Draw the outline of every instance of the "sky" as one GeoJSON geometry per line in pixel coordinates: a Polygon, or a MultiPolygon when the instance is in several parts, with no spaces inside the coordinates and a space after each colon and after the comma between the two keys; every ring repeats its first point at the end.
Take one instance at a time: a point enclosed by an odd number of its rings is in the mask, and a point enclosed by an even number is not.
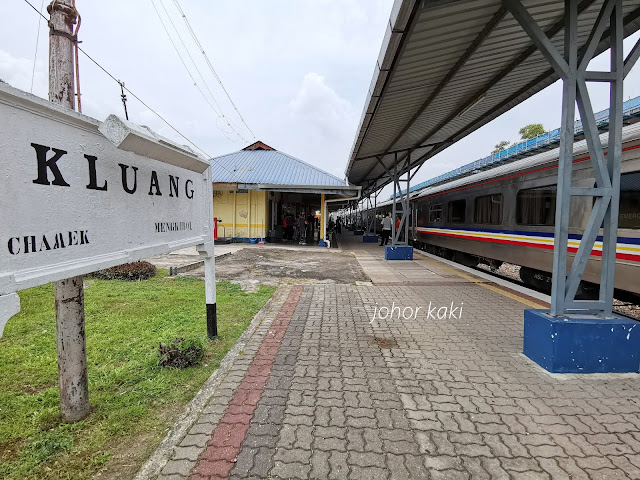
{"type": "MultiPolygon", "coordinates": [[[[148,105],[150,110],[129,95],[127,105],[130,119],[182,144],[188,143],[151,111],[157,112],[211,158],[235,151],[258,140],[343,178],[345,170],[394,0],[217,0],[122,0],[98,1],[75,0],[82,20],[79,38],[83,49],[148,105]],[[208,63],[191,36],[177,6],[181,7],[206,54],[208,63]],[[209,65],[223,84],[236,107],[228,99],[209,65]],[[162,21],[180,52],[176,54],[162,21]],[[181,58],[191,70],[187,73],[181,58]]],[[[47,99],[48,51],[48,27],[24,0],[3,0],[3,27],[0,31],[0,80],[47,99]]],[[[518,141],[518,128],[531,123],[542,123],[548,131],[560,125],[561,84],[556,83],[428,161],[414,179],[414,184],[488,155],[499,140],[518,141]]],[[[81,54],[80,67],[83,113],[102,121],[111,113],[124,117],[119,85],[81,54]]],[[[625,99],[640,95],[640,67],[636,66],[625,81],[625,99]]],[[[591,88],[594,111],[608,107],[607,86],[597,85],[591,88]]],[[[604,69],[608,61],[603,54],[592,62],[591,69],[604,69]]],[[[625,40],[625,51],[630,50],[640,33],[625,40]]],[[[47,2],[30,0],[38,10],[47,2]]]]}

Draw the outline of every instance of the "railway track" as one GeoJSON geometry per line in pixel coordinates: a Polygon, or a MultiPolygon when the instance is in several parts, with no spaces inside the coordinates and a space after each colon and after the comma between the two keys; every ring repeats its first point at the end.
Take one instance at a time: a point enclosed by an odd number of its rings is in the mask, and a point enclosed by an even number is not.
{"type": "MultiPolygon", "coordinates": [[[[508,282],[522,286],[536,291],[540,293],[549,294],[542,289],[534,288],[528,285],[525,285],[519,277],[519,266],[507,263],[503,263],[501,267],[497,271],[493,271],[488,265],[480,265],[473,268],[477,270],[508,282]]],[[[614,299],[614,306],[613,311],[618,314],[640,321],[640,303],[637,303],[614,299]]]]}

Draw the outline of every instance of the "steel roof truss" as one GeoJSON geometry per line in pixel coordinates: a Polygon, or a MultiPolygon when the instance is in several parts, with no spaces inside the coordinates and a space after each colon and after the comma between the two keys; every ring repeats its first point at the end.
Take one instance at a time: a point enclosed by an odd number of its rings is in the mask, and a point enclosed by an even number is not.
{"type": "Polygon", "coordinates": [[[640,56],[640,40],[639,38],[635,45],[625,60],[624,65],[624,76],[625,78],[633,67],[640,56]]]}
{"type": "Polygon", "coordinates": [[[605,0],[602,6],[595,24],[586,43],[586,48],[580,59],[578,68],[583,71],[587,69],[588,64],[592,58],[601,39],[610,17],[615,4],[615,0],[605,0]]]}
{"type": "MultiPolygon", "coordinates": [[[[426,142],[437,132],[466,110],[480,97],[488,92],[493,86],[504,78],[517,67],[533,54],[537,49],[534,44],[526,49],[508,65],[488,82],[460,107],[425,135],[416,145],[414,149],[420,148],[426,142]]],[[[553,37],[565,27],[565,19],[558,21],[543,34],[549,39],[553,37]]],[[[578,15],[594,4],[595,0],[583,0],[578,6],[578,15]]],[[[539,79],[549,76],[545,73],[529,84],[526,89],[530,89],[532,85],[539,83],[539,79]]],[[[430,152],[425,155],[433,156],[430,152]]]]}
{"type": "Polygon", "coordinates": [[[557,74],[564,78],[569,75],[569,66],[566,61],[560,54],[552,43],[548,36],[544,33],[522,4],[520,0],[503,0],[503,4],[508,8],[510,12],[533,41],[541,52],[552,66],[557,74]]]}
{"type": "MultiPolygon", "coordinates": [[[[553,68],[548,71],[544,72],[535,79],[525,86],[487,112],[485,116],[491,116],[513,100],[528,91],[534,86],[539,84],[545,78],[550,78],[553,68]]],[[[445,149],[454,142],[465,136],[470,128],[478,125],[477,121],[471,125],[467,125],[464,129],[460,130],[453,135],[445,142],[440,143],[436,148],[427,153],[416,163],[421,165],[429,158],[436,155],[445,149]]],[[[612,72],[596,72],[588,71],[579,73],[584,76],[587,81],[609,82],[612,77],[612,72]]],[[[625,18],[625,23],[633,21],[640,16],[640,9],[637,9],[625,18]]],[[[578,6],[578,14],[585,10],[594,0],[582,1],[578,6]]],[[[546,33],[551,37],[553,31],[559,31],[564,21],[557,24],[546,33]]],[[[632,51],[626,59],[631,62],[633,54],[640,55],[640,51],[636,52],[632,51]]],[[[610,36],[609,30],[605,30],[605,38],[610,36]]],[[[485,123],[480,119],[480,124],[485,123]]],[[[532,52],[526,52],[528,56],[532,52]]],[[[585,50],[583,46],[581,53],[585,50]]],[[[633,66],[630,62],[630,68],[633,66]]]]}
{"type": "MultiPolygon", "coordinates": [[[[557,50],[549,48],[541,38],[541,32],[519,0],[503,0],[523,28],[539,47],[563,81],[562,115],[559,154],[554,248],[551,314],[557,316],[565,316],[572,313],[610,318],[612,314],[617,237],[622,149],[623,84],[626,62],[623,57],[622,44],[624,36],[622,0],[606,0],[579,59],[577,36],[578,0],[565,0],[565,27],[564,58],[558,62],[557,50]],[[576,100],[577,102],[596,181],[596,188],[571,188],[573,159],[574,123],[576,100]],[[571,196],[588,195],[596,198],[592,211],[570,270],[567,276],[567,257],[571,196]],[[608,155],[605,157],[587,87],[587,81],[610,82],[609,137],[608,155]],[[575,297],[601,228],[603,229],[601,271],[599,299],[595,301],[577,301],[575,297]],[[611,72],[587,72],[586,69],[604,34],[608,22],[611,41],[611,72]]],[[[633,65],[633,50],[626,60],[633,65]]]]}

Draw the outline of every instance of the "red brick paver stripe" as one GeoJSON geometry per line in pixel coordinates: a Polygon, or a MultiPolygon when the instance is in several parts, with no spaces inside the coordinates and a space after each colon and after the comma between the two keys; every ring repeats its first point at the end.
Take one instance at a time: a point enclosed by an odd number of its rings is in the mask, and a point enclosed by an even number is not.
{"type": "Polygon", "coordinates": [[[213,431],[213,435],[206,448],[200,457],[197,465],[192,475],[192,480],[209,479],[227,479],[231,470],[235,464],[235,460],[241,449],[241,445],[244,440],[256,408],[261,397],[283,338],[300,298],[303,286],[295,286],[291,291],[287,299],[274,320],[269,331],[265,337],[242,382],[238,388],[218,425],[213,431]]]}

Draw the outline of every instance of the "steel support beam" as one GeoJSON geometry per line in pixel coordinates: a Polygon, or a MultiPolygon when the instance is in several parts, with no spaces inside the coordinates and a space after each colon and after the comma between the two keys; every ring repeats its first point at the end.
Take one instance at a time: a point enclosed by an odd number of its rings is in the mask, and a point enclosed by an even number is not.
{"type": "Polygon", "coordinates": [[[606,318],[612,316],[620,186],[620,172],[622,156],[622,130],[623,82],[625,71],[625,63],[622,52],[622,43],[624,38],[622,0],[606,0],[584,48],[579,52],[577,43],[578,21],[578,0],[565,0],[565,23],[564,56],[559,60],[557,50],[542,38],[543,34],[519,0],[502,0],[563,81],[562,111],[555,226],[551,315],[564,316],[574,313],[588,314],[606,318]],[[596,182],[595,188],[572,188],[572,177],[575,109],[577,102],[596,182]],[[595,196],[593,208],[568,274],[567,269],[571,196],[595,196]],[[587,86],[587,81],[610,82],[610,112],[608,153],[606,157],[600,139],[587,86]],[[599,299],[595,301],[576,301],[575,297],[587,265],[596,246],[597,237],[602,230],[602,255],[599,299]],[[587,72],[587,68],[608,25],[611,42],[611,64],[609,72],[587,72]]]}
{"type": "Polygon", "coordinates": [[[639,39],[625,60],[624,65],[624,77],[626,77],[637,61],[640,56],[640,39],[639,39]]]}
{"type": "MultiPolygon", "coordinates": [[[[411,176],[410,169],[398,165],[397,157],[397,153],[395,154],[394,169],[392,175],[392,179],[394,186],[394,192],[392,208],[392,220],[394,225],[392,239],[392,246],[405,246],[409,245],[408,229],[410,209],[409,208],[409,193],[411,176]],[[398,229],[394,228],[398,215],[400,218],[400,224],[398,229]],[[402,185],[404,183],[404,190],[402,185]]],[[[406,160],[405,165],[410,164],[410,153],[406,160]]]]}
{"type": "Polygon", "coordinates": [[[371,198],[371,193],[366,198],[366,202],[367,206],[365,211],[366,213],[366,234],[371,235],[375,235],[376,233],[375,229],[376,225],[377,205],[377,200],[378,192],[373,193],[374,199],[372,203],[371,198]]]}

